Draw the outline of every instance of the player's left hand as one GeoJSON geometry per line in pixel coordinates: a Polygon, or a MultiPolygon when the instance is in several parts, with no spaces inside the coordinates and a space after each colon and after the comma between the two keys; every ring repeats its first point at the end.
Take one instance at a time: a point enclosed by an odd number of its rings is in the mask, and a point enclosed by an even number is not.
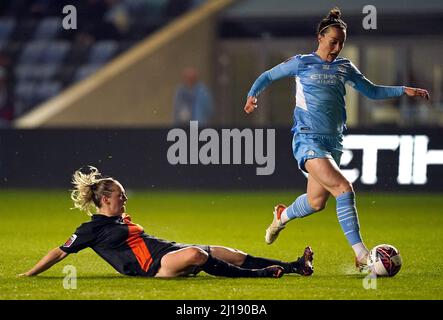
{"type": "Polygon", "coordinates": [[[16,276],[20,278],[23,277],[28,277],[28,274],[26,273],[22,273],[17,275],[16,276]]]}
{"type": "Polygon", "coordinates": [[[417,96],[419,96],[427,99],[428,101],[430,97],[430,96],[427,90],[418,88],[406,87],[405,88],[405,94],[412,97],[417,96]]]}

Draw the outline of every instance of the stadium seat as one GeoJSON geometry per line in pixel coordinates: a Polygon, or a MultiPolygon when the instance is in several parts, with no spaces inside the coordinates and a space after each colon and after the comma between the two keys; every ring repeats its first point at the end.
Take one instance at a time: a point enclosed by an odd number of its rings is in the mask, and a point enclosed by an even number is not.
{"type": "Polygon", "coordinates": [[[15,29],[12,35],[10,36],[14,38],[14,40],[24,42],[32,40],[32,38],[38,24],[38,20],[30,18],[27,18],[22,20],[17,20],[17,24],[15,29]]]}
{"type": "Polygon", "coordinates": [[[34,104],[37,104],[42,102],[53,97],[59,93],[61,91],[62,85],[59,81],[45,81],[36,85],[35,90],[33,96],[34,104]]]}
{"type": "Polygon", "coordinates": [[[77,70],[74,77],[74,82],[76,82],[84,79],[96,72],[102,65],[103,64],[86,64],[77,69],[77,70]]]}
{"type": "Polygon", "coordinates": [[[118,48],[118,45],[116,41],[108,40],[103,40],[105,41],[100,41],[95,44],[92,48],[89,56],[89,60],[88,60],[90,64],[103,64],[109,60],[116,52],[118,48]]]}
{"type": "Polygon", "coordinates": [[[164,8],[166,7],[168,0],[152,0],[148,1],[140,0],[126,0],[126,2],[132,17],[141,18],[142,16],[155,17],[162,16],[164,8]]]}
{"type": "Polygon", "coordinates": [[[43,40],[44,39],[51,39],[55,38],[58,33],[62,30],[62,19],[58,17],[47,17],[49,18],[44,18],[38,25],[35,31],[34,36],[35,39],[43,40]]]}
{"type": "Polygon", "coordinates": [[[32,81],[23,80],[25,81],[19,81],[16,85],[14,89],[14,98],[15,102],[14,111],[14,117],[21,116],[32,104],[33,97],[35,85],[36,84],[32,81]]]}
{"type": "Polygon", "coordinates": [[[48,63],[46,64],[22,64],[17,66],[15,70],[15,75],[19,81],[22,80],[47,80],[53,77],[57,73],[59,64],[48,63]]]}
{"type": "MultiPolygon", "coordinates": [[[[39,1],[15,0],[8,4],[1,1],[0,7],[5,9],[0,17],[0,49],[3,56],[9,63],[13,74],[16,78],[13,87],[14,106],[17,106],[14,117],[21,115],[36,104],[58,92],[64,87],[72,84],[91,75],[117,55],[128,49],[151,33],[162,27],[169,20],[164,17],[165,9],[171,0],[123,0],[110,3],[108,7],[108,13],[112,13],[112,9],[122,10],[128,14],[128,29],[123,37],[112,32],[105,32],[103,37],[97,36],[94,31],[96,26],[104,25],[109,27],[109,14],[96,15],[89,17],[92,29],[79,27],[75,32],[66,32],[62,27],[63,17],[63,12],[53,9],[61,5],[48,6],[52,1],[45,0],[39,1]]],[[[88,8],[89,4],[85,4],[82,8],[88,8]]]]}
{"type": "Polygon", "coordinates": [[[70,43],[66,41],[52,41],[48,46],[47,50],[44,51],[42,56],[41,58],[41,62],[46,63],[59,64],[64,59],[70,48],[70,43]]]}
{"type": "Polygon", "coordinates": [[[0,41],[7,40],[9,37],[16,24],[16,23],[15,19],[11,17],[6,17],[8,18],[1,18],[0,21],[0,41]]]}
{"type": "Polygon", "coordinates": [[[23,63],[25,64],[20,64],[15,66],[15,71],[14,69],[15,77],[16,77],[18,81],[32,79],[33,77],[33,64],[29,64],[23,63]]]}
{"type": "Polygon", "coordinates": [[[58,69],[58,64],[50,63],[46,64],[44,64],[38,65],[34,67],[34,78],[36,79],[47,80],[53,77],[56,73],[58,69]]]}
{"type": "Polygon", "coordinates": [[[65,63],[72,64],[81,64],[87,62],[89,56],[91,45],[82,43],[74,42],[71,45],[70,49],[66,56],[65,63]]]}
{"type": "Polygon", "coordinates": [[[19,116],[26,112],[30,108],[56,95],[60,92],[62,88],[62,84],[58,81],[33,81],[25,80],[20,82],[16,85],[14,93],[16,104],[14,114],[15,112],[15,116],[19,116]]]}
{"type": "Polygon", "coordinates": [[[26,98],[30,97],[32,94],[32,93],[34,86],[34,82],[30,81],[19,81],[15,88],[15,95],[26,100],[26,98]]]}
{"type": "Polygon", "coordinates": [[[48,43],[49,42],[45,41],[35,40],[37,41],[31,41],[26,43],[18,60],[18,63],[36,63],[42,60],[41,59],[41,58],[48,48],[48,43]]]}

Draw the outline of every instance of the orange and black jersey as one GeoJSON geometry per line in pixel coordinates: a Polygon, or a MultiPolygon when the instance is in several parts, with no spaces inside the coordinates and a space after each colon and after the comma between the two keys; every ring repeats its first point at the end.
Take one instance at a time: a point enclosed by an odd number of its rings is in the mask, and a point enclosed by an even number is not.
{"type": "Polygon", "coordinates": [[[123,214],[122,216],[110,217],[104,215],[94,214],[90,221],[82,224],[66,242],[60,249],[68,254],[77,252],[85,248],[90,247],[101,257],[117,270],[121,274],[133,276],[154,276],[157,272],[160,266],[160,260],[166,253],[180,249],[189,245],[178,244],[174,242],[166,241],[146,234],[140,225],[131,222],[130,216],[123,214]]]}

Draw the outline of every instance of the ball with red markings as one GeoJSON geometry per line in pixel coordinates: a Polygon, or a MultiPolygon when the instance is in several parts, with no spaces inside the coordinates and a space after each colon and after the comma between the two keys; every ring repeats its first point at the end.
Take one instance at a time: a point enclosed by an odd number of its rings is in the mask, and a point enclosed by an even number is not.
{"type": "Polygon", "coordinates": [[[376,246],[370,250],[367,263],[371,271],[378,276],[387,277],[392,277],[396,275],[400,270],[402,265],[402,258],[399,251],[393,246],[389,244],[382,244],[376,246]]]}

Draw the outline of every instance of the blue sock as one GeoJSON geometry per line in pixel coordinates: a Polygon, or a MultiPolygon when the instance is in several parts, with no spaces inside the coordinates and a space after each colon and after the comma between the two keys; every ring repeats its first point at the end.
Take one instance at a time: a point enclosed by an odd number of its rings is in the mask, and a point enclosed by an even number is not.
{"type": "Polygon", "coordinates": [[[354,192],[347,192],[340,195],[336,197],[336,205],[338,220],[346,237],[348,241],[351,246],[357,243],[362,242],[360,232],[359,224],[355,202],[355,196],[354,192]]]}
{"type": "Polygon", "coordinates": [[[303,194],[296,199],[294,203],[287,207],[286,212],[287,217],[291,220],[295,218],[302,218],[312,214],[316,212],[309,204],[307,194],[303,194]]]}

